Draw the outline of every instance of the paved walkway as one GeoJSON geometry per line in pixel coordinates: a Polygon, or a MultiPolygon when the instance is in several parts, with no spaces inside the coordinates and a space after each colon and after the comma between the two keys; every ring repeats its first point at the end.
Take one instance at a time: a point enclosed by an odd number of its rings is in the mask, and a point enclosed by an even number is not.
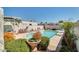
{"type": "Polygon", "coordinates": [[[64,34],[64,31],[63,33],[59,33],[50,39],[50,42],[48,47],[48,51],[56,51],[60,49],[61,47],[60,48],[61,43],[60,43],[62,40],[62,38],[64,34]]]}
{"type": "Polygon", "coordinates": [[[79,52],[79,27],[76,27],[74,30],[74,32],[78,38],[78,40],[76,40],[77,51],[78,50],[79,52]]]}
{"type": "Polygon", "coordinates": [[[15,35],[15,37],[16,39],[23,38],[23,39],[27,37],[25,36],[29,33],[23,33],[15,35]]]}

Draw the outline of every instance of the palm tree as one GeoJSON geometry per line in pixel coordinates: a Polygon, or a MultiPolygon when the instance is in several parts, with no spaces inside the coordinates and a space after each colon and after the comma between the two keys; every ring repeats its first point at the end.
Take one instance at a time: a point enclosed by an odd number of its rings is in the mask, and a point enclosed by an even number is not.
{"type": "Polygon", "coordinates": [[[74,23],[70,22],[63,22],[63,27],[65,32],[65,36],[64,36],[66,44],[67,44],[68,48],[72,49],[73,42],[72,37],[73,39],[73,36],[71,32],[72,28],[74,27],[74,23]]]}
{"type": "Polygon", "coordinates": [[[63,23],[63,20],[61,20],[57,23],[63,23]]]}

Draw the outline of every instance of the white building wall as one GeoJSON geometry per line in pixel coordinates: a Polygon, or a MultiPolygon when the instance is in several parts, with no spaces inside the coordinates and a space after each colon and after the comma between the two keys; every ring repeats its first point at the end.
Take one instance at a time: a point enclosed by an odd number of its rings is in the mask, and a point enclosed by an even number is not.
{"type": "Polygon", "coordinates": [[[4,25],[12,25],[11,22],[5,22],[4,25]]]}
{"type": "Polygon", "coordinates": [[[38,25],[38,23],[36,22],[34,22],[22,21],[23,27],[28,27],[27,31],[35,30],[33,31],[39,30],[43,30],[44,29],[43,25],[38,25]],[[30,24],[31,24],[31,25],[30,26],[30,24]]]}
{"type": "Polygon", "coordinates": [[[37,30],[37,26],[28,26],[28,29],[26,30],[30,31],[33,30],[33,31],[37,30]]]}
{"type": "Polygon", "coordinates": [[[5,25],[11,25],[13,29],[13,30],[15,33],[18,33],[19,30],[21,29],[26,29],[26,31],[37,31],[37,30],[41,30],[44,29],[43,25],[38,25],[38,23],[37,22],[22,21],[23,22],[17,25],[14,25],[14,26],[11,24],[11,22],[5,22],[5,25]],[[30,25],[31,24],[31,25],[30,25]],[[27,27],[28,27],[28,28],[27,27]],[[27,28],[27,29],[26,28],[27,28]]]}
{"type": "Polygon", "coordinates": [[[4,49],[4,43],[3,32],[3,19],[4,21],[3,14],[3,10],[4,9],[0,8],[0,51],[3,51],[4,49]]]}
{"type": "Polygon", "coordinates": [[[31,24],[35,26],[37,26],[38,23],[36,22],[24,21],[22,21],[22,24],[29,26],[29,24],[31,24]]]}
{"type": "Polygon", "coordinates": [[[43,30],[44,28],[44,26],[43,25],[40,25],[36,27],[41,29],[39,30],[43,30]]]}

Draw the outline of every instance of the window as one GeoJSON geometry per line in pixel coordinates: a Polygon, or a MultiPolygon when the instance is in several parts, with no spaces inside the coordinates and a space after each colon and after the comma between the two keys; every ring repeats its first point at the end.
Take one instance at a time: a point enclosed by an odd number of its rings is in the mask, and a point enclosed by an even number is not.
{"type": "Polygon", "coordinates": [[[13,31],[12,26],[10,25],[4,25],[4,32],[9,32],[13,31]]]}
{"type": "Polygon", "coordinates": [[[31,25],[33,24],[28,24],[31,25]]]}

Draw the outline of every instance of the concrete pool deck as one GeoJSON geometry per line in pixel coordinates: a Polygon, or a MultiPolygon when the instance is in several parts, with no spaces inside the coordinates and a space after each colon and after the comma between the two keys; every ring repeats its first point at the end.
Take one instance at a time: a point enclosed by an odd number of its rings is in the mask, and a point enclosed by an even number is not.
{"type": "Polygon", "coordinates": [[[16,39],[25,38],[28,33],[23,33],[19,34],[15,34],[15,37],[16,39]]]}
{"type": "Polygon", "coordinates": [[[61,47],[61,43],[64,33],[63,31],[63,33],[59,33],[50,39],[50,40],[47,50],[50,51],[59,51],[59,50],[61,47]]]}
{"type": "MultiPolygon", "coordinates": [[[[56,35],[51,38],[50,39],[49,45],[48,46],[47,51],[58,51],[61,47],[61,43],[64,33],[64,31],[58,30],[56,35]]],[[[22,33],[14,36],[16,36],[16,39],[22,38],[26,38],[26,35],[30,34],[28,33],[22,33]]],[[[39,52],[36,47],[33,51],[34,52],[39,52]]]]}
{"type": "MultiPolygon", "coordinates": [[[[16,39],[23,38],[27,39],[26,38],[26,34],[27,35],[31,32],[26,32],[28,33],[24,33],[14,34],[16,39]]],[[[40,32],[43,32],[45,30],[40,30],[40,32]]],[[[36,31],[31,31],[34,32],[38,32],[36,31]]]]}
{"type": "MultiPolygon", "coordinates": [[[[64,35],[64,31],[58,31],[57,35],[56,35],[50,39],[50,40],[47,50],[48,52],[52,52],[56,51],[56,52],[60,50],[62,41],[64,35]]],[[[37,50],[38,49],[36,48],[32,51],[35,52],[41,52],[37,50]]]]}

